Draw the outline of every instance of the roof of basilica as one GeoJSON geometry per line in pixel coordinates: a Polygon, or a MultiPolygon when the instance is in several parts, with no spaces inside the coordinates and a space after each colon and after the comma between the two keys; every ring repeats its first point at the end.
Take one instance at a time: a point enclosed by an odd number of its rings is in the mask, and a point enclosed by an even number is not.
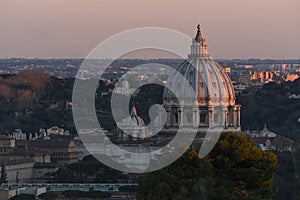
{"type": "MultiPolygon", "coordinates": [[[[188,57],[189,58],[179,65],[176,69],[178,73],[171,75],[168,81],[171,87],[176,92],[175,96],[180,97],[190,97],[192,94],[188,94],[189,90],[187,90],[188,86],[183,83],[178,76],[182,75],[186,78],[187,82],[191,85],[195,92],[196,97],[201,104],[202,101],[203,105],[212,104],[214,102],[229,105],[235,105],[235,95],[233,85],[229,77],[220,65],[216,63],[208,53],[207,48],[206,40],[202,36],[200,26],[198,24],[196,37],[192,39],[191,52],[188,57]]],[[[164,96],[166,99],[175,97],[171,92],[166,92],[164,96]]]]}

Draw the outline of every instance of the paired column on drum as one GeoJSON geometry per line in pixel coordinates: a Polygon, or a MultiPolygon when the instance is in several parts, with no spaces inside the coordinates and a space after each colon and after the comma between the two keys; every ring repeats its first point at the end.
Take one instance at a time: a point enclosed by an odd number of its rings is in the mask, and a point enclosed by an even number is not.
{"type": "MultiPolygon", "coordinates": [[[[176,127],[180,125],[182,119],[183,120],[184,120],[183,113],[183,108],[181,107],[177,107],[167,106],[165,107],[167,115],[167,119],[166,126],[169,127],[176,127]]],[[[161,123],[162,121],[162,116],[159,119],[161,123]]],[[[184,124],[184,121],[183,122],[184,124]]]]}
{"type": "Polygon", "coordinates": [[[231,124],[229,124],[228,115],[228,108],[225,106],[224,105],[223,110],[222,116],[223,114],[222,118],[223,116],[223,120],[222,120],[224,124],[224,128],[228,128],[226,127],[231,124]]]}
{"type": "Polygon", "coordinates": [[[209,105],[208,109],[209,125],[208,123],[209,127],[214,127],[214,107],[210,106],[209,105]]]}
{"type": "Polygon", "coordinates": [[[240,116],[241,106],[240,105],[236,105],[237,109],[237,126],[240,127],[240,116]]]}
{"type": "Polygon", "coordinates": [[[193,106],[193,127],[196,128],[200,125],[200,114],[199,107],[197,106],[193,106]]]}
{"type": "MultiPolygon", "coordinates": [[[[224,106],[221,107],[209,106],[205,109],[201,109],[197,106],[191,106],[186,107],[180,106],[174,107],[170,106],[166,106],[165,108],[167,115],[166,127],[179,127],[180,125],[188,127],[193,127],[195,128],[203,126],[214,127],[218,126],[219,127],[225,127],[223,128],[233,127],[237,128],[240,127],[240,105],[236,105],[232,107],[224,106]]],[[[159,114],[159,122],[163,122],[161,114],[159,114]]]]}
{"type": "Polygon", "coordinates": [[[241,107],[240,105],[236,105],[234,108],[233,113],[234,111],[233,115],[233,119],[234,127],[237,128],[235,127],[240,127],[240,107],[241,107]]]}
{"type": "Polygon", "coordinates": [[[171,126],[171,116],[172,112],[171,111],[171,106],[170,108],[169,106],[165,108],[167,113],[167,119],[166,126],[169,127],[171,126]]]}

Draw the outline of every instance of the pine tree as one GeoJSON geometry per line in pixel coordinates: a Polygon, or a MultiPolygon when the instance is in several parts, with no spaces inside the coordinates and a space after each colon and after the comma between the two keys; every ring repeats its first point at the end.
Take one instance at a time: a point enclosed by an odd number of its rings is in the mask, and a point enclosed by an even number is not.
{"type": "Polygon", "coordinates": [[[18,177],[19,173],[17,171],[16,179],[16,183],[19,183],[19,175],[18,177]]]}
{"type": "Polygon", "coordinates": [[[6,170],[4,164],[2,164],[0,178],[0,184],[5,183],[7,183],[7,175],[6,170]]]}

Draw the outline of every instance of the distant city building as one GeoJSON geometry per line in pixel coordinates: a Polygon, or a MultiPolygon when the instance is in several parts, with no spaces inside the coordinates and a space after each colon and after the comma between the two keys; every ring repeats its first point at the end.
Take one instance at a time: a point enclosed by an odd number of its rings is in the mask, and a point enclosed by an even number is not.
{"type": "Polygon", "coordinates": [[[245,92],[247,85],[245,84],[234,84],[234,87],[233,85],[235,92],[236,95],[243,94],[245,92]]]}
{"type": "Polygon", "coordinates": [[[5,135],[0,135],[0,154],[4,154],[3,153],[5,154],[11,150],[16,147],[16,142],[14,138],[9,137],[5,135]]]}
{"type": "Polygon", "coordinates": [[[11,134],[8,136],[17,140],[26,140],[27,138],[27,137],[26,133],[23,133],[21,129],[15,129],[15,131],[11,134]]]}
{"type": "Polygon", "coordinates": [[[3,165],[5,168],[7,175],[7,182],[10,183],[17,183],[15,182],[24,183],[28,183],[33,182],[34,178],[34,163],[33,159],[27,158],[23,158],[25,159],[7,160],[1,160],[0,163],[1,167],[3,165]]]}
{"type": "Polygon", "coordinates": [[[45,180],[44,178],[46,174],[50,174],[54,172],[58,169],[58,165],[52,161],[51,157],[51,153],[43,148],[45,147],[38,148],[27,145],[21,146],[16,145],[16,141],[19,142],[24,142],[29,141],[34,142],[37,140],[18,140],[2,135],[0,137],[0,147],[1,145],[0,152],[1,150],[0,159],[0,165],[4,165],[7,173],[7,179],[8,183],[25,183],[34,182],[38,180],[43,183],[45,180]]]}
{"type": "Polygon", "coordinates": [[[240,74],[239,78],[238,79],[238,83],[247,84],[249,84],[251,80],[251,74],[249,73],[243,73],[245,74],[240,74]]]}
{"type": "Polygon", "coordinates": [[[289,96],[289,99],[300,99],[300,95],[298,94],[299,95],[295,94],[293,94],[289,96]]]}
{"type": "Polygon", "coordinates": [[[33,174],[34,162],[32,158],[20,157],[17,158],[13,156],[12,152],[16,149],[16,140],[7,136],[3,135],[0,135],[0,166],[2,166],[3,165],[6,171],[7,175],[7,181],[10,182],[16,182],[17,179],[20,182],[28,182],[33,181],[33,174]]]}
{"type": "MultiPolygon", "coordinates": [[[[47,188],[45,187],[40,187],[24,186],[20,185],[20,186],[12,188],[11,186],[0,186],[0,199],[3,200],[8,200],[17,195],[24,194],[29,194],[35,196],[36,198],[40,195],[47,192],[47,188]]],[[[8,185],[7,183],[6,185],[8,185]]]]}
{"type": "Polygon", "coordinates": [[[46,133],[47,131],[47,135],[69,135],[69,132],[68,131],[64,131],[64,129],[62,128],[57,127],[59,126],[54,126],[52,127],[48,129],[47,129],[46,133]]]}
{"type": "Polygon", "coordinates": [[[254,81],[252,80],[257,80],[257,81],[262,83],[263,82],[267,82],[272,81],[274,74],[274,72],[264,71],[266,72],[259,71],[255,71],[251,73],[251,80],[254,81]]]}
{"type": "Polygon", "coordinates": [[[285,81],[293,81],[299,78],[300,77],[296,74],[285,74],[284,78],[285,76],[285,81]]]}
{"type": "Polygon", "coordinates": [[[115,89],[112,91],[116,94],[124,95],[128,96],[134,92],[136,90],[134,89],[130,89],[129,84],[127,80],[123,80],[123,81],[120,82],[122,83],[118,83],[115,85],[115,89]]]}
{"type": "Polygon", "coordinates": [[[247,69],[253,69],[253,65],[244,65],[244,68],[247,69]]]}
{"type": "Polygon", "coordinates": [[[12,189],[0,187],[0,199],[3,200],[8,200],[13,197],[17,195],[17,191],[16,189],[12,189]]]}
{"type": "Polygon", "coordinates": [[[225,66],[224,69],[225,72],[229,74],[230,72],[231,74],[231,68],[227,66],[225,66]]]}
{"type": "Polygon", "coordinates": [[[40,138],[36,140],[22,140],[16,141],[17,148],[18,147],[27,148],[38,148],[49,152],[51,156],[51,163],[54,163],[60,165],[69,164],[77,162],[79,158],[79,154],[76,150],[75,144],[73,140],[61,139],[52,139],[48,136],[43,137],[45,138],[40,138]]]}
{"type": "Polygon", "coordinates": [[[259,132],[260,131],[247,131],[245,132],[246,136],[249,136],[253,138],[254,145],[262,150],[267,150],[283,152],[287,151],[290,152],[294,151],[294,146],[293,148],[294,142],[294,141],[285,137],[276,134],[276,133],[269,131],[265,125],[263,130],[259,132]]]}

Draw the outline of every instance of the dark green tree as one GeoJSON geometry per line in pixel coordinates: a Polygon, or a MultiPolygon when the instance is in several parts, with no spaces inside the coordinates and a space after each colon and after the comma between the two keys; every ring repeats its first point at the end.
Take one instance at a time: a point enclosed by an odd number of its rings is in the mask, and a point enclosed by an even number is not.
{"type": "Polygon", "coordinates": [[[119,192],[122,192],[133,198],[134,197],[136,193],[138,188],[136,187],[138,186],[122,186],[118,188],[119,192]]]}
{"type": "Polygon", "coordinates": [[[0,184],[5,183],[7,183],[7,174],[4,164],[2,164],[1,169],[0,180],[0,184]]]}
{"type": "Polygon", "coordinates": [[[194,147],[190,149],[176,161],[167,167],[158,171],[150,173],[139,179],[137,198],[145,200],[158,199],[167,200],[172,199],[179,199],[191,200],[195,199],[206,200],[221,200],[266,199],[270,199],[274,196],[273,185],[273,180],[277,165],[277,156],[271,152],[265,152],[257,148],[253,144],[252,139],[237,133],[233,134],[227,133],[222,136],[211,153],[206,157],[201,160],[198,156],[198,149],[194,147]]]}
{"type": "Polygon", "coordinates": [[[87,192],[76,190],[66,190],[68,191],[63,191],[62,194],[67,198],[71,200],[76,200],[81,198],[98,199],[103,199],[107,198],[111,196],[110,194],[106,192],[96,191],[87,191],[87,192]]]}
{"type": "Polygon", "coordinates": [[[48,193],[44,193],[38,196],[39,199],[46,200],[53,200],[57,199],[58,195],[52,192],[46,192],[48,193]]]}
{"type": "Polygon", "coordinates": [[[111,196],[108,192],[94,191],[88,191],[84,193],[84,197],[92,199],[102,199],[109,198],[111,196]]]}
{"type": "Polygon", "coordinates": [[[122,179],[126,180],[127,176],[121,173],[121,172],[108,167],[97,160],[92,156],[89,155],[84,158],[80,161],[76,163],[70,164],[63,167],[53,174],[53,182],[61,182],[59,183],[68,182],[76,183],[81,182],[92,182],[96,183],[111,182],[117,182],[122,179]]]}
{"type": "Polygon", "coordinates": [[[157,199],[167,200],[172,199],[194,199],[194,195],[202,193],[201,195],[206,197],[208,195],[203,193],[206,188],[211,188],[205,192],[209,192],[210,197],[206,198],[207,200],[211,199],[214,195],[216,184],[215,179],[213,173],[213,168],[210,162],[206,159],[199,159],[198,155],[198,151],[196,148],[192,148],[179,159],[169,166],[161,170],[147,174],[146,176],[139,179],[139,184],[137,194],[137,198],[146,200],[157,199]]]}
{"type": "Polygon", "coordinates": [[[67,198],[71,200],[76,200],[82,197],[83,197],[83,192],[78,190],[65,190],[67,191],[63,191],[62,194],[67,198]]]}
{"type": "Polygon", "coordinates": [[[15,196],[10,198],[9,200],[35,200],[36,199],[34,195],[26,194],[20,194],[15,196]]]}
{"type": "Polygon", "coordinates": [[[273,190],[273,182],[278,160],[276,155],[269,151],[262,151],[254,146],[252,138],[244,136],[245,135],[234,133],[226,133],[228,134],[223,134],[212,152],[208,156],[214,168],[214,171],[217,176],[218,182],[220,182],[227,187],[230,192],[238,197],[245,197],[257,199],[271,199],[275,193],[273,190]],[[230,184],[228,184],[228,180],[230,180],[230,184]]]}
{"type": "Polygon", "coordinates": [[[18,177],[19,173],[17,171],[16,178],[16,183],[19,183],[19,175],[18,177]]]}

